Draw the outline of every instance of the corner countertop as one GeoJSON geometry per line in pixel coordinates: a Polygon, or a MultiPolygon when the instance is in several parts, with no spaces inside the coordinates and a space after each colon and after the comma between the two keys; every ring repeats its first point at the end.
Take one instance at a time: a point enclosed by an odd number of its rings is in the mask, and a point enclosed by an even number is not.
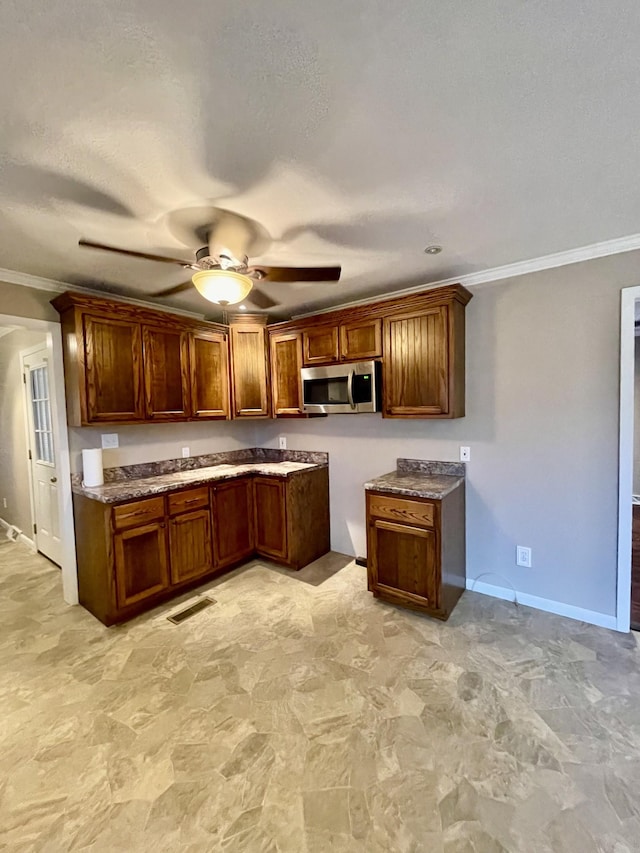
{"type": "Polygon", "coordinates": [[[72,487],[74,493],[107,504],[164,494],[188,486],[196,486],[253,474],[281,477],[285,478],[299,472],[317,468],[326,467],[326,464],[289,461],[273,462],[264,461],[235,464],[221,464],[134,479],[128,479],[111,482],[101,486],[88,487],[76,482],[72,487]]]}
{"type": "Polygon", "coordinates": [[[365,483],[364,487],[366,491],[383,492],[389,492],[407,496],[441,500],[459,486],[465,482],[465,468],[464,463],[431,462],[423,460],[397,459],[397,471],[390,472],[365,483]]]}

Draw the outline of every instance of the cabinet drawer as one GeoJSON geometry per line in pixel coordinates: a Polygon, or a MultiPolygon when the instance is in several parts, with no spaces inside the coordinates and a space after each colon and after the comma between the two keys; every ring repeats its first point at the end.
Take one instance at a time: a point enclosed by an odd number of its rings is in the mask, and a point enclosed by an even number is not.
{"type": "Polygon", "coordinates": [[[208,507],[209,501],[209,490],[207,486],[195,488],[168,495],[169,515],[175,515],[187,511],[201,508],[208,507]]]}
{"type": "Polygon", "coordinates": [[[161,496],[137,501],[114,507],[113,514],[114,528],[120,529],[142,525],[152,521],[161,520],[164,516],[165,512],[164,507],[164,498],[161,496]]]}
{"type": "Polygon", "coordinates": [[[377,494],[369,493],[369,512],[371,516],[420,527],[434,527],[435,519],[435,506],[431,503],[424,503],[419,501],[402,498],[396,498],[377,494]]]}

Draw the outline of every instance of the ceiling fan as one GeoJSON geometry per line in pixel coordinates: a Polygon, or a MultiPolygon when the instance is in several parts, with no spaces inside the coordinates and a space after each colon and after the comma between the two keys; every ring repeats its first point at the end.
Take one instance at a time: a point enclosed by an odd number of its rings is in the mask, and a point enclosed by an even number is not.
{"type": "Polygon", "coordinates": [[[168,297],[187,290],[193,285],[205,299],[223,306],[236,304],[246,299],[259,308],[269,308],[279,304],[260,289],[255,287],[255,283],[282,282],[335,282],[340,279],[341,266],[301,267],[286,267],[257,264],[250,265],[245,250],[249,243],[256,245],[255,239],[258,232],[265,236],[264,230],[256,223],[232,212],[217,209],[215,223],[207,229],[199,228],[187,237],[207,240],[208,245],[200,247],[195,253],[195,259],[191,261],[120,248],[84,239],[79,240],[79,246],[111,252],[141,259],[178,265],[193,272],[190,280],[152,294],[156,298],[168,297]]]}

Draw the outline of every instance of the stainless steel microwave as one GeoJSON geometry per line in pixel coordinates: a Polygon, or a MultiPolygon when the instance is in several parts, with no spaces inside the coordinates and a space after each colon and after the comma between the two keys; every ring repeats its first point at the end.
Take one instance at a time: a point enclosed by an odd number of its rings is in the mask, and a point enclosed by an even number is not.
{"type": "Polygon", "coordinates": [[[367,413],[380,411],[380,362],[366,361],[327,366],[303,368],[301,374],[303,393],[303,411],[311,414],[348,413],[367,413]]]}

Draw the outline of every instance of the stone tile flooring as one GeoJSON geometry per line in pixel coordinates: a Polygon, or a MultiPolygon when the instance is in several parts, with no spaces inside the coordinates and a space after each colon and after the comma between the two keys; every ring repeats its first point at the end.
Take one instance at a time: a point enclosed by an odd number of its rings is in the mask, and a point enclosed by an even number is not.
{"type": "Polygon", "coordinates": [[[406,853],[570,853],[640,851],[640,658],[635,639],[466,592],[448,625],[374,601],[366,590],[365,570],[334,553],[296,575],[255,562],[206,587],[218,603],[177,627],[167,621],[168,606],[121,628],[106,629],[82,609],[62,604],[59,571],[18,544],[3,548],[0,565],[0,851],[58,851],[70,850],[195,853],[200,851],[406,853]]]}

